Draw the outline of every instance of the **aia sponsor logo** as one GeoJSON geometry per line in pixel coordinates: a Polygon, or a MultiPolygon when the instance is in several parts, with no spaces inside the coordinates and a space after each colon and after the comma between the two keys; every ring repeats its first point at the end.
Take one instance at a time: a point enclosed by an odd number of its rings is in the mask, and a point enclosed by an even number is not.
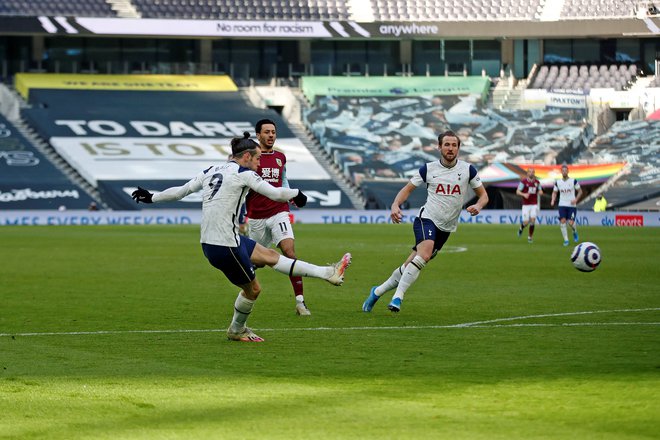
{"type": "Polygon", "coordinates": [[[615,215],[615,225],[618,226],[636,227],[640,227],[644,226],[644,217],[641,215],[615,215]]]}
{"type": "Polygon", "coordinates": [[[444,184],[440,183],[435,190],[436,194],[451,195],[457,194],[461,195],[461,189],[459,184],[444,184]]]}

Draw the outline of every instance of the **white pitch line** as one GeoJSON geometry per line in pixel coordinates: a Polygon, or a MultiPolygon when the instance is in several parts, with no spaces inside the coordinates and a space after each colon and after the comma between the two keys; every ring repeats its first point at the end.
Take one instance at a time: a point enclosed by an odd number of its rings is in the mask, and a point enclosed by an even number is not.
{"type": "Polygon", "coordinates": [[[15,336],[57,336],[80,335],[106,335],[129,334],[152,334],[175,333],[201,333],[226,332],[226,329],[166,329],[164,330],[111,330],[68,332],[43,332],[21,333],[0,333],[0,337],[15,336]]]}
{"type": "MultiPolygon", "coordinates": [[[[552,323],[548,324],[540,323],[498,324],[494,323],[538,318],[569,316],[611,313],[621,313],[655,311],[660,311],[660,308],[644,308],[640,309],[627,309],[605,310],[529,315],[457,324],[446,325],[410,326],[374,326],[352,327],[311,327],[289,328],[268,328],[254,329],[262,332],[293,331],[343,331],[388,330],[416,330],[439,329],[474,328],[499,328],[532,327],[593,326],[622,326],[626,325],[655,326],[660,325],[660,322],[598,322],[576,323],[552,323]]],[[[40,332],[18,333],[0,333],[0,337],[59,336],[94,335],[141,334],[165,334],[188,333],[224,333],[227,329],[167,329],[163,330],[112,330],[65,332],[40,332]]]]}
{"type": "Polygon", "coordinates": [[[644,312],[642,311],[658,311],[660,308],[643,308],[641,309],[626,309],[604,310],[559,313],[551,314],[544,314],[530,315],[515,317],[504,318],[460,324],[456,324],[455,327],[468,327],[485,324],[489,324],[499,322],[511,321],[535,318],[557,317],[564,316],[570,316],[594,314],[613,313],[644,312]]]}
{"type": "Polygon", "coordinates": [[[660,325],[660,322],[587,322],[583,323],[568,323],[546,324],[538,323],[522,324],[524,323],[519,324],[481,325],[471,326],[467,328],[501,328],[524,327],[558,327],[601,326],[627,326],[631,325],[644,326],[656,326],[660,325]]]}

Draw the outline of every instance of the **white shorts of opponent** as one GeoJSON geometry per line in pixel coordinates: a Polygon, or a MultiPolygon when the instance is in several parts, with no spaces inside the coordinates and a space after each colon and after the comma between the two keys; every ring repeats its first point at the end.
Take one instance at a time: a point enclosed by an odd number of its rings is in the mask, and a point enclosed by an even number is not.
{"type": "Polygon", "coordinates": [[[289,238],[294,239],[293,230],[288,212],[282,212],[266,219],[248,219],[248,227],[249,229],[248,236],[255,241],[263,246],[268,247],[272,245],[277,245],[283,240],[289,238]]]}
{"type": "Polygon", "coordinates": [[[538,212],[538,206],[539,205],[536,204],[532,205],[522,205],[522,214],[523,222],[527,222],[531,219],[536,219],[538,212]]]}

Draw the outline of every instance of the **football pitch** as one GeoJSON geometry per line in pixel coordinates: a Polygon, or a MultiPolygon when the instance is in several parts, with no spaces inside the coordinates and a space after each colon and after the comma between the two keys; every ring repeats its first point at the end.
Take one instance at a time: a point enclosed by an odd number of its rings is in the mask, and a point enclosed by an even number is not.
{"type": "Polygon", "coordinates": [[[289,277],[264,268],[257,271],[263,290],[248,322],[266,343],[227,342],[225,335],[238,289],[207,263],[201,251],[198,226],[1,227],[0,236],[0,439],[567,439],[660,439],[660,228],[580,228],[581,240],[598,243],[604,260],[594,273],[580,273],[568,261],[573,245],[564,248],[558,225],[537,227],[533,245],[516,237],[516,226],[461,225],[440,254],[428,264],[406,295],[399,315],[386,310],[392,291],[379,300],[371,314],[360,311],[371,286],[383,282],[408,254],[413,240],[411,225],[300,225],[295,226],[297,256],[318,265],[337,261],[346,250],[354,255],[343,286],[336,287],[317,279],[304,279],[305,295],[312,317],[296,317],[289,277]]]}

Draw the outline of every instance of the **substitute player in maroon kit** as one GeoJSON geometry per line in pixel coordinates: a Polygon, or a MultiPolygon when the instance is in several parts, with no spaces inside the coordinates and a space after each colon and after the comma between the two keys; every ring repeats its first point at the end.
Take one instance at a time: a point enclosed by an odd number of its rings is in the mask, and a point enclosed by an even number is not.
{"type": "MultiPolygon", "coordinates": [[[[249,237],[265,247],[276,245],[287,258],[296,259],[294,243],[294,236],[289,215],[289,203],[274,201],[260,194],[251,191],[246,198],[249,237]]],[[[262,119],[255,124],[255,130],[261,153],[260,163],[257,172],[265,181],[276,187],[289,187],[286,177],[286,155],[273,149],[277,137],[276,126],[272,120],[262,119]]],[[[301,276],[290,276],[296,301],[296,314],[303,316],[312,315],[305,303],[303,292],[303,282],[301,276]]]]}
{"type": "Polygon", "coordinates": [[[529,224],[528,242],[532,244],[536,218],[538,213],[538,196],[543,194],[540,182],[535,176],[535,169],[530,167],[527,171],[527,176],[521,180],[516,190],[516,194],[522,197],[522,221],[517,234],[521,238],[524,229],[529,224]]]}

